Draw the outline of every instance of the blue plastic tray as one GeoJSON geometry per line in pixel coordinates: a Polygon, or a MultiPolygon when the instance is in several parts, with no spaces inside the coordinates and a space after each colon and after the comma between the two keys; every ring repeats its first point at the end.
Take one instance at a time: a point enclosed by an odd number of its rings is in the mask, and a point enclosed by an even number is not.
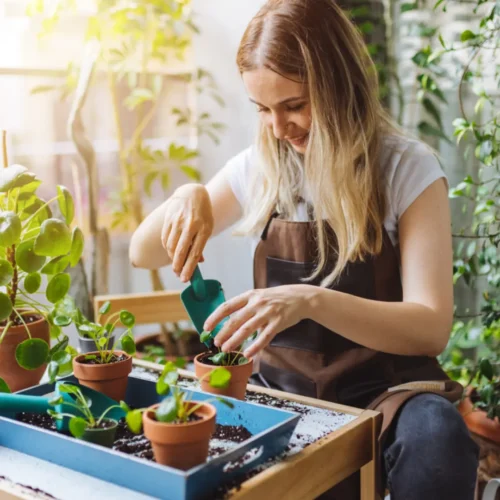
{"type": "MultiPolygon", "coordinates": [[[[232,399],[235,406],[231,409],[215,401],[214,405],[217,409],[217,423],[225,425],[243,425],[253,434],[252,438],[238,445],[234,448],[203,464],[186,471],[175,469],[106,448],[35,427],[4,417],[0,417],[0,445],[7,447],[106,481],[162,499],[175,500],[211,498],[218,487],[243,475],[253,468],[284,451],[300,417],[295,413],[232,399]],[[249,457],[242,462],[242,457],[249,457]]],[[[130,376],[126,399],[127,403],[136,407],[145,407],[159,402],[162,398],[157,395],[154,382],[130,376]]],[[[43,384],[19,392],[32,395],[45,395],[53,391],[53,384],[43,384]]],[[[214,396],[200,391],[192,391],[194,400],[204,400],[214,396]]],[[[72,376],[64,380],[77,382],[72,376]]]]}

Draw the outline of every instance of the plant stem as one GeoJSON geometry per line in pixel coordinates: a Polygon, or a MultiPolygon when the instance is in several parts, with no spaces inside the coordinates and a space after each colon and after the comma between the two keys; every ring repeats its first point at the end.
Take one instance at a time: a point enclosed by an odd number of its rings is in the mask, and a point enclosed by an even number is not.
{"type": "Polygon", "coordinates": [[[26,323],[22,317],[14,307],[13,312],[13,313],[15,313],[14,319],[17,314],[17,316],[21,322],[24,326],[27,333],[30,339],[31,337],[31,335],[28,327],[26,323]]]}
{"type": "Polygon", "coordinates": [[[12,265],[13,271],[13,276],[11,280],[10,284],[8,288],[9,292],[9,297],[14,308],[11,314],[9,319],[14,322],[16,315],[14,306],[15,306],[18,289],[18,269],[16,264],[15,249],[15,245],[12,245],[12,247],[6,249],[6,254],[8,262],[12,265]]]}
{"type": "Polygon", "coordinates": [[[3,162],[3,167],[6,168],[8,167],[8,162],[7,143],[7,134],[6,130],[2,130],[2,142],[3,162]]]}
{"type": "Polygon", "coordinates": [[[6,325],[3,329],[3,330],[0,336],[0,344],[1,344],[5,336],[8,332],[9,329],[12,324],[13,323],[9,320],[6,325]]]}

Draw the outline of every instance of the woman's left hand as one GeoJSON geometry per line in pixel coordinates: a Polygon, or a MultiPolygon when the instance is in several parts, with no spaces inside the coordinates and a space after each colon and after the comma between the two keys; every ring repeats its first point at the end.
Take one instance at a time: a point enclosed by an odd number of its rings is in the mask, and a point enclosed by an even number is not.
{"type": "Polygon", "coordinates": [[[252,290],[227,301],[209,316],[204,325],[205,331],[211,331],[225,318],[231,315],[213,341],[217,347],[221,347],[224,352],[234,351],[249,337],[260,329],[258,337],[244,353],[245,357],[250,358],[267,346],[278,333],[296,324],[307,317],[309,302],[312,286],[306,285],[286,285],[262,289],[252,290]]]}

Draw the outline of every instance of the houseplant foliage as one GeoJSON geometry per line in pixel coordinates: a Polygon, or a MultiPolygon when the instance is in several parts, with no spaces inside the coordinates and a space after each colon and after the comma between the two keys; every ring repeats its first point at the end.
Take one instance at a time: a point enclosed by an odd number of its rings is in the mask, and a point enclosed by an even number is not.
{"type": "MultiPolygon", "coordinates": [[[[144,137],[151,127],[166,96],[171,90],[169,83],[172,78],[182,78],[195,93],[208,95],[219,105],[224,105],[211,74],[200,67],[174,76],[169,70],[176,60],[184,60],[191,46],[193,35],[199,31],[194,23],[191,0],[172,0],[168,1],[146,0],[140,2],[97,0],[93,14],[88,17],[84,43],[93,48],[86,51],[79,68],[72,63],[68,70],[68,77],[59,87],[37,87],[34,92],[58,90],[64,98],[74,93],[74,110],[69,121],[72,137],[85,164],[88,177],[91,234],[96,247],[97,264],[108,261],[101,254],[108,251],[104,232],[117,229],[132,231],[142,222],[145,214],[144,201],[158,189],[169,190],[173,171],[181,171],[189,180],[198,182],[202,176],[194,163],[199,152],[175,139],[161,148],[152,147],[144,137]],[[98,182],[95,153],[91,143],[86,136],[81,115],[89,89],[101,81],[103,76],[107,84],[118,145],[119,181],[114,196],[114,210],[110,228],[97,227],[97,200],[98,182]],[[128,89],[122,97],[125,84],[128,89]],[[126,132],[132,123],[132,132],[126,132]]],[[[175,107],[169,110],[182,136],[206,135],[217,143],[224,124],[214,120],[209,112],[175,107]]],[[[77,3],[70,0],[47,2],[36,0],[29,3],[28,14],[42,17],[42,35],[48,35],[55,29],[62,15],[75,9],[77,3]]],[[[160,326],[168,355],[186,355],[188,348],[183,333],[177,324],[160,326]]],[[[101,265],[97,274],[95,262],[92,270],[91,289],[93,295],[107,293],[107,264],[101,265]]],[[[156,291],[164,288],[159,272],[153,269],[150,273],[152,289],[156,291]]],[[[162,114],[169,113],[162,107],[162,114]]]]}
{"type": "MultiPolygon", "coordinates": [[[[49,374],[52,380],[57,375],[71,370],[71,359],[75,352],[68,344],[68,337],[62,331],[62,325],[54,313],[58,305],[65,298],[70,286],[71,278],[64,270],[79,263],[84,247],[83,232],[77,227],[70,228],[75,213],[71,193],[64,186],[57,186],[57,194],[47,202],[36,194],[41,182],[27,168],[20,165],[10,165],[0,171],[0,284],[3,289],[0,293],[0,319],[2,326],[0,337],[0,354],[2,350],[2,343],[9,345],[9,334],[13,335],[15,330],[21,328],[26,339],[19,342],[15,349],[15,360],[22,369],[34,371],[42,369],[49,361],[49,374]],[[50,336],[56,343],[51,349],[49,337],[38,338],[31,331],[39,319],[47,324],[50,331],[50,336]],[[50,205],[57,203],[64,220],[53,218],[50,205]],[[42,283],[46,278],[47,285],[42,288],[42,283]]],[[[0,371],[4,378],[11,378],[12,374],[4,373],[5,366],[1,366],[0,371]]],[[[9,361],[2,358],[2,364],[7,365],[9,361]]]]}

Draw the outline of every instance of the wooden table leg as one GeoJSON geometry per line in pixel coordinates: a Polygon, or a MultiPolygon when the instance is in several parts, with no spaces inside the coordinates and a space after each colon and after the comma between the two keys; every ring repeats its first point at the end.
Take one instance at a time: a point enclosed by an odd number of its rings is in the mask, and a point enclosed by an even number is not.
{"type": "Polygon", "coordinates": [[[377,469],[376,458],[378,455],[378,439],[379,427],[381,423],[381,415],[379,414],[372,419],[372,456],[373,460],[363,467],[361,468],[360,475],[360,479],[361,483],[360,488],[361,495],[361,500],[382,500],[377,493],[377,477],[378,473],[377,469]]]}

